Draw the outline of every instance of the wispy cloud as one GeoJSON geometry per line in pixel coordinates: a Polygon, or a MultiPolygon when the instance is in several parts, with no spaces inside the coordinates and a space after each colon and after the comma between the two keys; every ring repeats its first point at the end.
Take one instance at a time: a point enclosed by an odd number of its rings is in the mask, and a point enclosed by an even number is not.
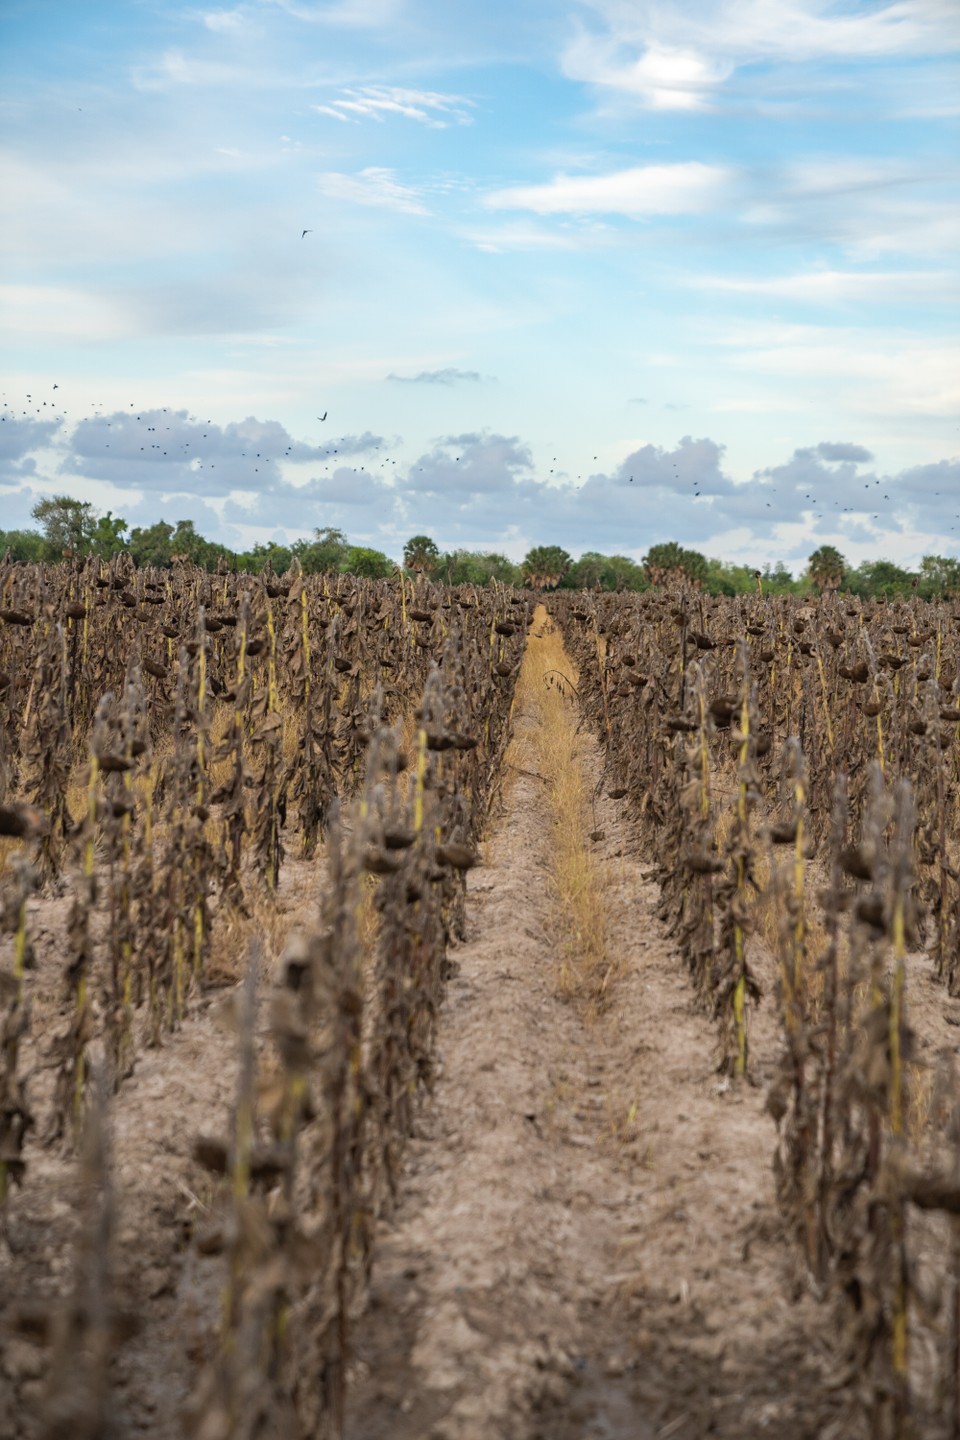
{"type": "Polygon", "coordinates": [[[636,167],[595,176],[573,176],[562,174],[545,184],[512,186],[495,191],[485,197],[484,204],[492,209],[528,209],[540,214],[619,214],[634,218],[652,215],[700,213],[717,205],[734,177],[728,168],[694,162],[636,167]]]}
{"type": "Polygon", "coordinates": [[[724,366],[779,383],[812,387],[815,394],[843,396],[845,405],[860,416],[950,416],[960,410],[960,346],[952,340],[905,331],[887,331],[880,334],[867,328],[855,327],[777,324],[741,325],[734,332],[718,332],[716,345],[724,354],[724,366]]]}
{"type": "Polygon", "coordinates": [[[396,180],[394,170],[371,165],[352,175],[340,172],[323,172],[316,177],[320,191],[331,198],[365,206],[381,207],[417,215],[425,215],[429,213],[421,200],[419,191],[396,180]]]}
{"type": "Polygon", "coordinates": [[[448,367],[429,371],[422,371],[415,375],[403,375],[393,372],[387,376],[387,380],[408,384],[451,385],[461,382],[481,382],[483,378],[479,372],[475,371],[462,370],[452,367],[448,367]]]}
{"type": "Polygon", "coordinates": [[[8,337],[17,336],[20,340],[45,341],[59,344],[84,341],[93,335],[102,341],[132,337],[138,326],[129,306],[114,295],[99,293],[89,286],[84,288],[52,284],[44,285],[0,285],[0,326],[8,337]]]}
{"type": "Polygon", "coordinates": [[[707,105],[710,92],[732,73],[732,65],[705,57],[690,50],[651,44],[645,47],[639,55],[624,50],[622,43],[608,36],[599,36],[583,32],[568,47],[563,58],[563,69],[570,78],[623,92],[641,100],[651,108],[665,110],[700,110],[707,105]]]}
{"type": "Polygon", "coordinates": [[[960,215],[957,204],[958,167],[893,158],[882,160],[850,154],[836,154],[827,156],[799,157],[768,174],[754,173],[740,214],[743,222],[779,236],[841,246],[846,256],[858,263],[875,262],[882,255],[907,254],[917,258],[954,257],[960,244],[960,215]]]}
{"type": "Polygon", "coordinates": [[[334,99],[327,104],[313,105],[313,110],[345,122],[357,123],[364,119],[372,119],[381,123],[388,117],[397,116],[414,120],[431,128],[443,129],[453,125],[469,125],[473,118],[469,111],[474,102],[458,95],[389,86],[366,86],[355,88],[345,88],[341,93],[342,98],[334,99]]]}
{"type": "Polygon", "coordinates": [[[179,88],[197,88],[210,89],[223,86],[254,85],[266,85],[269,79],[246,67],[189,55],[180,50],[168,50],[153,64],[135,66],[132,72],[132,83],[136,89],[148,92],[162,92],[179,88]]]}
{"type": "Polygon", "coordinates": [[[939,304],[960,300],[960,278],[950,271],[844,271],[824,269],[805,273],[770,277],[696,276],[689,283],[698,288],[734,294],[770,296],[807,303],[830,303],[834,302],[895,303],[910,300],[930,300],[939,304]]]}
{"type": "Polygon", "coordinates": [[[267,0],[267,4],[272,4],[294,18],[304,22],[364,30],[377,28],[396,20],[404,7],[405,0],[336,0],[331,1],[316,0],[312,3],[304,3],[300,0],[267,0]]]}
{"type": "Polygon", "coordinates": [[[828,0],[743,0],[732,6],[725,0],[687,0],[681,5],[664,5],[655,0],[583,0],[595,19],[591,25],[580,24],[561,57],[564,70],[569,77],[626,95],[654,109],[701,109],[711,105],[720,87],[744,67],[774,63],[794,65],[861,62],[865,59],[935,57],[958,52],[960,41],[953,0],[903,0],[854,8],[828,0]]]}
{"type": "Polygon", "coordinates": [[[470,245],[481,251],[492,254],[545,251],[568,252],[599,248],[610,245],[614,237],[611,229],[605,222],[584,220],[579,216],[575,220],[553,225],[541,225],[525,220],[498,222],[480,227],[472,226],[465,230],[464,237],[470,245]]]}
{"type": "Polygon", "coordinates": [[[241,33],[247,29],[250,23],[250,16],[245,10],[237,8],[230,10],[217,10],[205,12],[202,17],[203,25],[211,31],[218,34],[235,35],[241,33]]]}

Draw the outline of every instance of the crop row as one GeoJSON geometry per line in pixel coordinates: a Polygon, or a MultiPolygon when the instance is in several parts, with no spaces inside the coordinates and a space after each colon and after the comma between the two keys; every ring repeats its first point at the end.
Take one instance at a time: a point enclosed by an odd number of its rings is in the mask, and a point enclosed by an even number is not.
{"type": "Polygon", "coordinates": [[[44,1144],[79,1144],[91,1202],[67,1323],[50,1326],[63,1340],[51,1363],[47,1414],[68,1427],[92,1401],[106,1415],[114,1317],[109,1282],[111,1191],[106,1095],[122,1086],[142,1044],[160,1045],[217,977],[210,964],[225,936],[241,937],[232,972],[245,972],[236,1102],[221,1132],[196,1137],[194,1159],[224,1181],[219,1221],[196,1243],[224,1256],[223,1320],[211,1360],[198,1377],[188,1423],[196,1435],[339,1434],[342,1422],[348,1327],[369,1274],[373,1222],[392,1190],[418,1087],[430,1081],[433,1036],[449,937],[462,929],[464,885],[507,744],[513,688],[528,617],[526,600],[502,589],[450,591],[404,580],[362,583],[349,578],[212,576],[184,567],[169,574],[135,571],[121,560],[108,567],[10,567],[0,574],[0,826],[5,840],[0,1004],[5,1037],[0,1096],[0,1201],[14,1182],[29,1188],[28,1137],[36,1127],[44,1144]],[[276,965],[253,935],[279,898],[292,854],[315,865],[321,923],[290,941],[276,965]],[[35,950],[30,896],[64,896],[64,944],[55,962],[35,950]],[[20,1057],[28,1052],[56,1072],[48,1114],[35,1118],[20,1057]],[[255,1042],[258,983],[272,969],[268,1057],[255,1042]],[[57,992],[53,1026],[32,1034],[31,1009],[48,1011],[50,981],[57,992]],[[361,930],[372,897],[375,923],[361,930]]]}
{"type": "Polygon", "coordinates": [[[960,987],[958,857],[960,633],[953,608],[919,602],[867,607],[837,596],[810,607],[791,598],[716,600],[683,595],[558,597],[550,604],[579,670],[581,702],[605,745],[607,791],[628,801],[645,848],[656,848],[663,914],[704,1002],[718,1018],[722,1069],[743,1083],[751,1077],[750,1016],[761,997],[761,976],[773,975],[783,1051],[767,1104],[779,1127],[774,1169],[783,1212],[799,1243],[810,1287],[835,1306],[841,1337],[838,1383],[849,1403],[849,1432],[884,1439],[917,1433],[960,1434],[960,1087],[951,1050],[920,1065],[909,1021],[908,977],[929,964],[954,995],[960,987]]]}

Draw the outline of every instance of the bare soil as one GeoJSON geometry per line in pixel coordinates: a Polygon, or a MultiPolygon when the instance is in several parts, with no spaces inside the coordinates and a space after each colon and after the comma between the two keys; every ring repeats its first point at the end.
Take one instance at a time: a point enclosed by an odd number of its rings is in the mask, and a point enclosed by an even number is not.
{"type": "MultiPolygon", "coordinates": [[[[182,1025],[154,1049],[138,1039],[133,1072],[121,1086],[109,1109],[114,1232],[112,1278],[121,1331],[112,1365],[113,1436],[143,1433],[169,1440],[182,1436],[181,1414],[199,1366],[215,1338],[223,1287],[223,1258],[204,1258],[190,1242],[210,1222],[216,1209],[216,1186],[191,1154],[196,1135],[225,1133],[236,1085],[237,1038],[224,1016],[231,990],[194,997],[182,1025]]],[[[64,1023],[62,967],[68,896],[30,901],[30,925],[38,966],[27,978],[33,1005],[31,1034],[21,1048],[20,1073],[27,1075],[29,1104],[37,1122],[24,1150],[27,1166],[22,1189],[12,1191],[7,1207],[7,1247],[0,1240],[0,1436],[28,1440],[42,1432],[51,1348],[32,1343],[46,1320],[56,1323],[72,1285],[73,1257],[82,1214],[88,1202],[78,1158],[67,1145],[43,1145],[54,1085],[48,1052],[58,1025],[64,1023]]],[[[261,968],[264,990],[287,929],[314,922],[325,863],[320,856],[312,865],[290,860],[285,867],[273,916],[276,942],[261,934],[261,968]]],[[[243,969],[245,955],[236,956],[236,971],[243,969]]],[[[99,1046],[93,1044],[91,1058],[96,1065],[99,1046]]]]}
{"type": "MultiPolygon", "coordinates": [[[[589,1440],[697,1440],[703,1436],[843,1439],[843,1421],[834,1390],[829,1316],[808,1293],[777,1213],[771,1162],[776,1133],[763,1102],[778,1050],[771,965],[756,957],[765,994],[750,1028],[753,1084],[737,1086],[718,1076],[715,1022],[699,1009],[682,962],[656,917],[658,891],[620,802],[598,798],[596,850],[608,869],[608,937],[619,968],[602,1014],[560,997],[557,935],[549,890],[549,820],[544,784],[522,768],[510,779],[481,864],[469,874],[468,939],[458,949],[439,1028],[437,1077],[406,1153],[398,1203],[376,1237],[373,1294],[357,1324],[347,1440],[589,1440]]],[[[114,1361],[115,1435],[180,1436],[182,1407],[214,1336],[222,1288],[222,1259],[200,1257],[190,1241],[215,1209],[214,1186],[190,1155],[194,1135],[223,1129],[235,1086],[236,1040],[212,997],[194,1006],[181,1028],[156,1050],[143,1049],[113,1105],[112,1136],[116,1208],[115,1284],[127,1329],[114,1361]]],[[[9,1253],[0,1252],[0,1436],[29,1440],[40,1433],[49,1352],[34,1342],[30,1311],[55,1312],[68,1290],[82,1195],[76,1158],[44,1147],[32,1136],[24,1185],[8,1203],[9,1253]]],[[[39,969],[29,980],[36,999],[32,1039],[22,1049],[40,1129],[49,1110],[52,1074],[43,1064],[59,1005],[66,901],[30,902],[39,969]]],[[[932,1068],[939,1050],[958,1048],[960,1012],[920,959],[910,973],[918,1059],[932,1068]]],[[[324,869],[318,863],[286,866],[278,907],[289,925],[310,922],[324,869]]],[[[597,745],[583,733],[580,761],[593,781],[601,774],[597,745]]],[[[520,739],[539,723],[535,700],[514,718],[520,739]]],[[[264,947],[265,979],[280,946],[264,947]]]]}
{"type": "MultiPolygon", "coordinates": [[[[467,942],[458,950],[439,1038],[439,1077],[409,1148],[399,1204],[377,1237],[372,1303],[359,1331],[347,1429],[349,1440],[474,1440],[495,1435],[507,1440],[729,1436],[813,1437],[829,1433],[836,1414],[826,1383],[829,1354],[822,1311],[799,1285],[792,1248],[782,1234],[770,1168],[775,1129],[764,1109],[764,1085],[734,1087],[717,1075],[715,1025],[698,1010],[682,963],[655,916],[658,898],[615,801],[598,799],[599,850],[612,872],[609,894],[610,945],[620,957],[620,974],[602,1015],[559,998],[557,947],[547,883],[549,824],[543,783],[521,772],[510,785],[482,867],[470,873],[467,942]]],[[[776,1042],[773,1018],[760,1012],[751,1037],[755,1081],[772,1074],[776,1042]]],[[[583,735],[581,763],[599,775],[596,744],[583,735]]],[[[516,717],[518,733],[537,724],[536,708],[516,717]]]]}

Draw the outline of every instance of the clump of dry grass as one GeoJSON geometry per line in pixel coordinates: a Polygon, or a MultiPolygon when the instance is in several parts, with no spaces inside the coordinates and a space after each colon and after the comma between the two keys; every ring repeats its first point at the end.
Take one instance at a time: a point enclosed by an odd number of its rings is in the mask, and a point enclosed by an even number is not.
{"type": "Polygon", "coordinates": [[[535,717],[531,731],[515,748],[512,760],[515,767],[534,771],[545,783],[550,815],[550,885],[560,960],[558,990],[561,995],[603,1005],[615,973],[615,962],[609,954],[606,918],[609,876],[587,843],[591,809],[590,785],[582,763],[583,739],[578,732],[577,675],[560,635],[541,605],[535,615],[519,677],[515,704],[535,717]]]}

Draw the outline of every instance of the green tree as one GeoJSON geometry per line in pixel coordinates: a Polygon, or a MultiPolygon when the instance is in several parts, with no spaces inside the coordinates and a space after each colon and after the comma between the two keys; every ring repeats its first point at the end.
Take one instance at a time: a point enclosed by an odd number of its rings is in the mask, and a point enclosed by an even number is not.
{"type": "Polygon", "coordinates": [[[315,529],[313,539],[297,541],[291,547],[292,554],[296,556],[306,574],[334,573],[341,570],[349,548],[346,536],[341,530],[331,527],[315,529]]]}
{"type": "Polygon", "coordinates": [[[440,554],[434,578],[448,584],[455,585],[470,584],[480,586],[488,584],[494,579],[506,585],[518,585],[521,580],[519,569],[509,558],[496,552],[482,552],[465,549],[459,549],[440,554]]]}
{"type": "Polygon", "coordinates": [[[607,556],[589,550],[570,566],[562,582],[563,588],[578,589],[593,589],[598,586],[605,591],[627,590],[632,591],[641,591],[649,588],[646,575],[642,567],[629,557],[619,555],[607,556]]]}
{"type": "Polygon", "coordinates": [[[47,558],[55,560],[66,554],[74,553],[80,555],[94,554],[108,559],[127,548],[127,522],[109,511],[104,515],[99,514],[90,502],[83,502],[67,496],[53,496],[40,501],[33,507],[32,515],[41,525],[47,558]]]}
{"type": "Polygon", "coordinates": [[[708,559],[706,563],[706,574],[703,587],[709,594],[732,596],[756,592],[756,578],[755,571],[747,566],[733,564],[717,559],[708,559]]]}
{"type": "Polygon", "coordinates": [[[382,552],[366,547],[353,546],[348,549],[340,569],[345,573],[351,573],[361,577],[373,579],[386,578],[392,574],[395,568],[394,562],[382,552]]]}
{"type": "Polygon", "coordinates": [[[436,569],[440,558],[440,553],[436,544],[430,537],[423,535],[418,535],[407,541],[403,553],[403,564],[405,569],[430,574],[436,569]]]}
{"type": "Polygon", "coordinates": [[[556,545],[534,547],[529,551],[522,564],[524,583],[535,588],[556,589],[572,564],[572,558],[564,549],[556,545]]]}
{"type": "Polygon", "coordinates": [[[848,568],[846,560],[836,548],[830,545],[820,546],[809,558],[807,574],[813,586],[821,592],[838,589],[842,584],[848,568]]]}
{"type": "Polygon", "coordinates": [[[148,527],[137,527],[132,530],[129,543],[130,552],[135,564],[139,567],[149,567],[164,568],[169,566],[173,547],[171,542],[174,531],[173,526],[161,520],[148,527]]]}
{"type": "Polygon", "coordinates": [[[593,589],[598,586],[607,590],[615,588],[614,573],[611,568],[607,557],[597,552],[583,552],[580,558],[572,563],[563,579],[563,587],[573,589],[593,589]]]}
{"type": "Polygon", "coordinates": [[[793,577],[783,561],[778,560],[772,570],[768,562],[764,566],[761,577],[764,592],[775,590],[782,593],[799,593],[800,585],[793,577]]]}
{"type": "Polygon", "coordinates": [[[631,558],[616,554],[608,558],[608,565],[614,579],[613,589],[635,592],[640,592],[649,589],[649,583],[644,567],[631,558]]]}
{"type": "Polygon", "coordinates": [[[37,563],[45,558],[47,543],[39,532],[26,530],[12,530],[4,532],[0,529],[0,557],[8,553],[11,560],[22,563],[37,563]]]}
{"type": "Polygon", "coordinates": [[[683,548],[675,541],[658,544],[650,548],[643,563],[651,585],[690,585],[698,589],[707,580],[708,568],[706,558],[699,552],[683,548]]]}
{"type": "Polygon", "coordinates": [[[254,544],[251,550],[238,555],[238,569],[245,573],[259,574],[268,567],[277,575],[283,574],[290,566],[293,553],[292,547],[272,542],[254,544]]]}
{"type": "Polygon", "coordinates": [[[852,593],[868,598],[881,596],[888,598],[911,593],[916,577],[891,561],[881,559],[876,561],[865,561],[846,575],[844,588],[852,593]]]}
{"type": "Polygon", "coordinates": [[[65,553],[88,554],[91,548],[91,540],[98,520],[92,503],[80,501],[68,496],[59,495],[42,499],[33,507],[31,514],[40,526],[47,550],[47,558],[58,559],[65,553]]]}
{"type": "Polygon", "coordinates": [[[960,559],[934,555],[922,557],[919,571],[918,592],[923,598],[956,597],[960,592],[960,559]]]}
{"type": "Polygon", "coordinates": [[[127,522],[120,517],[114,517],[110,510],[104,515],[99,515],[90,535],[90,550],[96,555],[109,559],[129,548],[127,536],[127,522]]]}
{"type": "Polygon", "coordinates": [[[214,570],[220,560],[224,559],[235,562],[236,556],[224,546],[208,540],[197,532],[193,520],[178,520],[176,524],[171,539],[171,560],[177,556],[209,570],[214,570]]]}

